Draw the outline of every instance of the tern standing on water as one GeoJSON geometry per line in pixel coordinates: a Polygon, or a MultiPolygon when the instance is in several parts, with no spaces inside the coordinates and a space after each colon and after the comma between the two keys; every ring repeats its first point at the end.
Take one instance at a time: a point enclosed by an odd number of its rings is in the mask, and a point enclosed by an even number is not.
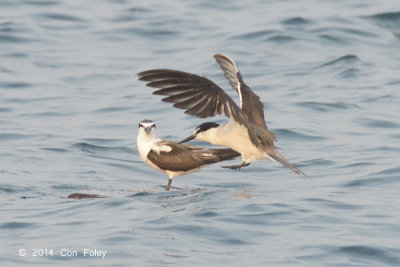
{"type": "Polygon", "coordinates": [[[287,161],[278,151],[274,143],[276,139],[275,134],[268,129],[264,118],[263,105],[259,98],[244,82],[237,66],[231,58],[223,54],[216,54],[214,57],[224,72],[224,75],[239,95],[240,101],[240,108],[220,87],[210,80],[204,77],[180,71],[164,69],[156,69],[142,72],[138,74],[140,80],[149,82],[147,86],[158,88],[153,94],[168,96],[162,101],[174,103],[174,107],[187,110],[184,113],[202,118],[210,117],[224,113],[229,119],[227,124],[222,125],[212,122],[205,123],[196,128],[192,135],[180,142],[186,142],[192,139],[204,141],[217,145],[227,146],[240,153],[243,160],[242,164],[222,167],[237,169],[250,165],[253,161],[264,159],[278,162],[289,168],[298,174],[305,174],[287,161]]]}
{"type": "Polygon", "coordinates": [[[137,139],[137,146],[141,158],[146,164],[155,169],[167,174],[169,178],[166,190],[169,190],[173,179],[176,176],[182,175],[197,171],[202,167],[222,161],[232,159],[241,155],[229,148],[225,149],[208,149],[164,140],[155,137],[155,123],[150,120],[144,120],[139,123],[139,129],[137,139]]]}

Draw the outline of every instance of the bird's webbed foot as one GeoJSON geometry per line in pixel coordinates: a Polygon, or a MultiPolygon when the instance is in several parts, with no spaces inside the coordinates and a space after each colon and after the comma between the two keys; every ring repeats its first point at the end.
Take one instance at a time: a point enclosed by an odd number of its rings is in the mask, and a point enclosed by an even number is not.
{"type": "Polygon", "coordinates": [[[237,169],[239,170],[243,167],[249,166],[250,164],[251,163],[242,162],[242,164],[235,165],[225,166],[220,166],[223,168],[237,169]]]}

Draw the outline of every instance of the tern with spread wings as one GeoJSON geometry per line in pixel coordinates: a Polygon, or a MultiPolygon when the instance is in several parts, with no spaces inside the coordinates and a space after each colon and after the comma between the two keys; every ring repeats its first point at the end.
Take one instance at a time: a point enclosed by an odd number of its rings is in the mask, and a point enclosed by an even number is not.
{"type": "Polygon", "coordinates": [[[222,125],[212,122],[204,123],[196,128],[192,135],[180,142],[186,142],[194,139],[208,142],[214,145],[226,146],[240,153],[242,158],[242,164],[222,167],[237,169],[250,165],[250,162],[265,159],[278,162],[289,168],[297,174],[305,174],[287,161],[274,144],[276,140],[275,134],[268,129],[264,118],[263,105],[259,98],[244,82],[237,66],[231,58],[223,54],[217,54],[213,56],[220,66],[229,82],[239,95],[239,107],[228,94],[211,80],[201,76],[181,71],[165,69],[155,69],[138,73],[139,79],[148,82],[147,86],[158,88],[153,94],[166,96],[162,101],[173,103],[174,107],[187,110],[184,113],[201,118],[205,118],[223,114],[229,119],[227,123],[222,125]]]}

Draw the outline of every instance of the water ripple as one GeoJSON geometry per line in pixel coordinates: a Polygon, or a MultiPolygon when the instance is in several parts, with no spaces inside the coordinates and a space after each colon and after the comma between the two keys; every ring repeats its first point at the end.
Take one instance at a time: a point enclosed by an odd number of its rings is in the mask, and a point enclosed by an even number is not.
{"type": "Polygon", "coordinates": [[[33,86],[33,84],[25,82],[21,82],[20,81],[16,82],[0,82],[0,87],[11,89],[19,89],[31,87],[33,86]]]}
{"type": "Polygon", "coordinates": [[[301,25],[305,25],[312,24],[311,20],[306,19],[302,17],[294,17],[292,18],[286,19],[282,21],[283,24],[288,25],[297,26],[301,25]]]}
{"type": "Polygon", "coordinates": [[[37,16],[45,20],[49,19],[52,20],[58,21],[77,22],[84,22],[85,20],[83,19],[72,15],[60,13],[40,13],[42,14],[38,14],[37,16]]]}
{"type": "Polygon", "coordinates": [[[361,109],[359,108],[361,107],[356,104],[352,103],[347,103],[340,101],[332,103],[327,103],[311,101],[308,101],[304,102],[300,102],[296,104],[297,106],[309,108],[319,112],[321,111],[325,112],[329,111],[333,111],[334,112],[338,110],[361,109]]]}
{"type": "Polygon", "coordinates": [[[291,140],[304,141],[319,141],[324,140],[327,138],[322,136],[317,136],[308,134],[300,133],[300,132],[288,129],[275,129],[274,131],[278,136],[286,138],[291,140]]]}
{"type": "MultiPolygon", "coordinates": [[[[2,266],[35,265],[93,265],[101,263],[119,266],[173,265],[182,266],[230,265],[273,266],[366,266],[399,265],[399,166],[398,162],[400,133],[399,110],[399,9],[393,0],[373,1],[271,1],[267,4],[262,1],[147,1],[110,0],[98,1],[36,0],[2,0],[0,4],[0,175],[0,261],[2,266]],[[310,176],[306,180],[288,170],[264,161],[255,162],[240,171],[226,170],[216,164],[175,180],[170,191],[165,191],[168,176],[149,167],[141,160],[136,147],[137,122],[146,117],[160,122],[157,136],[174,140],[182,138],[203,122],[163,103],[133,74],[151,68],[172,68],[205,75],[235,94],[211,55],[223,51],[237,62],[245,80],[266,104],[265,111],[278,138],[283,153],[310,176]],[[19,249],[33,247],[79,250],[84,247],[108,250],[105,260],[83,257],[18,257],[19,249]],[[283,130],[276,121],[289,126],[283,130]]],[[[192,143],[201,146],[212,147],[202,142],[192,143]]]]}
{"type": "Polygon", "coordinates": [[[400,12],[390,12],[386,13],[382,13],[370,16],[365,16],[364,18],[368,19],[374,22],[378,25],[383,27],[383,28],[387,29],[393,33],[393,34],[399,38],[400,38],[400,12]]]}
{"type": "Polygon", "coordinates": [[[381,248],[372,246],[358,245],[353,245],[349,246],[344,246],[337,248],[337,253],[345,254],[346,256],[351,257],[355,259],[360,259],[361,262],[365,261],[366,263],[372,260],[378,263],[398,265],[400,264],[400,257],[398,256],[399,250],[388,250],[385,248],[381,248]]]}
{"type": "Polygon", "coordinates": [[[400,124],[396,123],[392,121],[385,120],[379,119],[370,119],[360,118],[356,120],[357,123],[364,126],[368,128],[382,128],[395,129],[400,127],[400,124]]]}
{"type": "Polygon", "coordinates": [[[34,223],[18,222],[9,222],[1,224],[0,223],[0,228],[4,229],[5,230],[12,230],[30,228],[34,228],[38,226],[38,225],[34,223]]]}
{"type": "Polygon", "coordinates": [[[361,61],[360,60],[359,57],[355,56],[357,55],[349,54],[330,61],[319,66],[319,68],[321,68],[331,66],[335,66],[339,65],[342,66],[346,66],[349,64],[354,64],[361,61]]]}
{"type": "Polygon", "coordinates": [[[353,181],[346,183],[342,186],[351,187],[353,187],[368,186],[380,184],[389,184],[394,183],[396,182],[398,178],[397,174],[399,173],[400,169],[400,167],[396,167],[394,168],[390,168],[361,177],[363,178],[353,180],[353,181]]]}
{"type": "Polygon", "coordinates": [[[279,34],[281,32],[274,30],[259,30],[261,31],[257,31],[243,34],[232,37],[235,39],[246,39],[244,40],[253,39],[259,39],[270,38],[275,35],[279,34]]]}

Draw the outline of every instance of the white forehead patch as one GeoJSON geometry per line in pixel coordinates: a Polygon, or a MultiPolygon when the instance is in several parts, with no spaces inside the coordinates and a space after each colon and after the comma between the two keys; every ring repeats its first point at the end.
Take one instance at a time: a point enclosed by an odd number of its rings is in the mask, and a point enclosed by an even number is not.
{"type": "Polygon", "coordinates": [[[142,122],[141,121],[140,126],[144,128],[149,128],[155,126],[155,123],[153,122],[142,122]]]}

